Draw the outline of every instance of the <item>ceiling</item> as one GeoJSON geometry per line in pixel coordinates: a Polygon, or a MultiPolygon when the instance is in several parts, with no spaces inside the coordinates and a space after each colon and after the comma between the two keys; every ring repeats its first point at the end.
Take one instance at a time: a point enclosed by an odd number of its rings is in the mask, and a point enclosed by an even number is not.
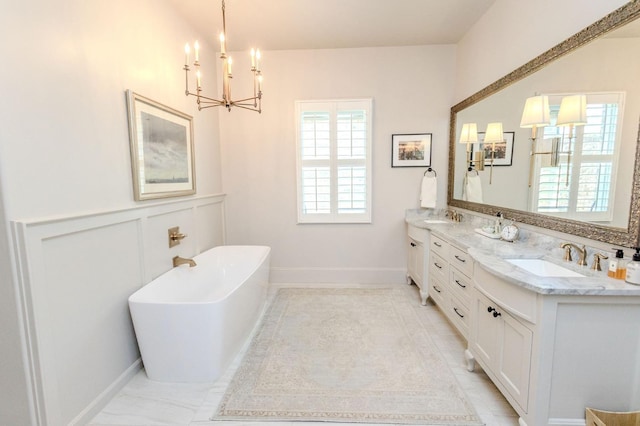
{"type": "MultiPolygon", "coordinates": [[[[457,43],[474,23],[491,7],[495,0],[225,0],[227,35],[227,49],[232,50],[244,50],[254,47],[266,50],[313,49],[446,44],[457,43]]],[[[194,29],[194,34],[207,34],[209,44],[218,43],[218,35],[222,29],[221,0],[168,0],[179,14],[184,16],[194,29]]]]}

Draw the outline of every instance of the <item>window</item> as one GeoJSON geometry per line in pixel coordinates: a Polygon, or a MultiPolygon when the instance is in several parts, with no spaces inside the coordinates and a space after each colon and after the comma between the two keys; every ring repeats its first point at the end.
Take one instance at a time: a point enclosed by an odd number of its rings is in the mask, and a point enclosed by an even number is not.
{"type": "Polygon", "coordinates": [[[555,127],[561,96],[549,96],[551,115],[551,125],[544,128],[544,139],[559,138],[559,165],[555,167],[540,167],[534,193],[534,201],[535,211],[542,213],[550,213],[573,219],[592,221],[611,221],[613,213],[614,178],[617,172],[617,158],[620,150],[615,141],[620,141],[621,120],[624,103],[624,93],[588,93],[587,98],[587,125],[574,127],[574,136],[569,140],[569,127],[555,127]]]}
{"type": "Polygon", "coordinates": [[[298,223],[371,223],[371,141],[372,99],[355,100],[323,101],[296,101],[297,182],[298,186],[298,223]]]}

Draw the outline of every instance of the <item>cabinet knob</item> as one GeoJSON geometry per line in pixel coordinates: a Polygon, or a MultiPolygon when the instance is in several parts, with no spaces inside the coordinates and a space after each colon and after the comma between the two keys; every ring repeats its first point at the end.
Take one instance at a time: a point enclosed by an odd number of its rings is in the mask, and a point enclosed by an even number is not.
{"type": "Polygon", "coordinates": [[[500,312],[499,312],[494,308],[490,306],[487,308],[487,312],[492,313],[493,317],[496,318],[502,315],[501,314],[500,312]]]}
{"type": "Polygon", "coordinates": [[[412,242],[410,243],[411,247],[416,247],[416,244],[412,242]]]}

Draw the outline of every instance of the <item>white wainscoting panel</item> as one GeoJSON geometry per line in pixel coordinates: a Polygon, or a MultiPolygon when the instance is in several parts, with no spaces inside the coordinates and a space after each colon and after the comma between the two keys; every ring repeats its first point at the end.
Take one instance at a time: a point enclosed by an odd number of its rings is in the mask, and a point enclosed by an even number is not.
{"type": "Polygon", "coordinates": [[[32,392],[39,425],[85,424],[140,367],[139,354],[126,300],[137,289],[172,267],[171,258],[176,255],[191,257],[213,246],[224,244],[224,194],[174,201],[158,202],[134,208],[61,218],[11,222],[20,288],[23,327],[27,340],[32,392]],[[168,246],[168,227],[180,226],[180,231],[188,236],[173,249],[168,246]]]}

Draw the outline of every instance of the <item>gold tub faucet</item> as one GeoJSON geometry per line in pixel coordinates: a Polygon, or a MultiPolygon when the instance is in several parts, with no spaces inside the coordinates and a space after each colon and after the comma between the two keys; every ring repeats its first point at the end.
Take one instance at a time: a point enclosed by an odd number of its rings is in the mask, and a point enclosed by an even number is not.
{"type": "Polygon", "coordinates": [[[176,267],[184,264],[188,264],[191,268],[192,267],[196,266],[196,262],[192,259],[188,258],[183,258],[179,256],[175,256],[174,258],[173,256],[173,267],[176,267]]]}

